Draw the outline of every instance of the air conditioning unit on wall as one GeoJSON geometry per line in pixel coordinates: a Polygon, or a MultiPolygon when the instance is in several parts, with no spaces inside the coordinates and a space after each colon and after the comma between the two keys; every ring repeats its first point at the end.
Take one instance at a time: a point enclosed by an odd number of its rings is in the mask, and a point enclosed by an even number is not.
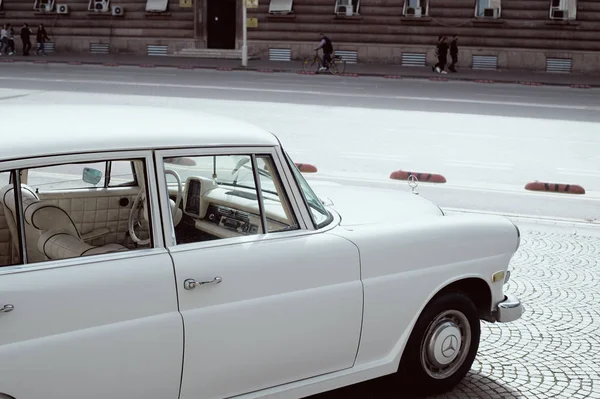
{"type": "Polygon", "coordinates": [[[124,9],[122,6],[114,5],[112,7],[112,15],[115,16],[123,16],[124,14],[124,9]]]}
{"type": "Polygon", "coordinates": [[[56,10],[57,14],[67,14],[69,13],[69,9],[67,4],[57,4],[56,6],[56,10]]]}
{"type": "Polygon", "coordinates": [[[423,9],[420,7],[408,7],[406,10],[406,16],[415,17],[421,17],[423,14],[423,9]]]}
{"type": "Polygon", "coordinates": [[[93,11],[98,12],[108,12],[109,8],[109,0],[93,0],[93,11]]]}

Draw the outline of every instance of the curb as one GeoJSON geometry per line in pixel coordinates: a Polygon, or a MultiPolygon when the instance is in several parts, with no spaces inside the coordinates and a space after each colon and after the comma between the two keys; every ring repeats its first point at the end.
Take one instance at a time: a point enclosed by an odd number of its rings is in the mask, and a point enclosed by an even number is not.
{"type": "MultiPolygon", "coordinates": [[[[391,79],[409,79],[439,81],[457,81],[483,83],[510,84],[518,84],[526,86],[543,86],[566,87],[584,89],[600,88],[600,84],[578,84],[558,82],[554,82],[522,81],[505,79],[493,79],[495,80],[466,77],[439,77],[423,75],[405,75],[401,76],[379,73],[344,73],[339,76],[352,77],[375,77],[391,79]]],[[[305,75],[316,75],[315,73],[292,69],[275,69],[244,67],[223,67],[168,64],[151,64],[155,67],[183,69],[188,70],[198,69],[224,71],[253,71],[275,73],[295,73],[305,75]]],[[[58,60],[45,60],[44,64],[92,65],[97,65],[117,67],[117,66],[140,67],[143,65],[151,65],[144,63],[124,63],[93,61],[59,61],[58,60]]],[[[0,62],[9,63],[37,63],[36,60],[26,60],[2,59],[0,62]]]]}
{"type": "Polygon", "coordinates": [[[551,192],[572,194],[581,195],[585,194],[585,190],[582,186],[578,185],[565,184],[555,183],[551,183],[535,181],[526,184],[525,189],[531,191],[538,191],[551,192]]]}
{"type": "Polygon", "coordinates": [[[318,170],[317,170],[316,166],[310,164],[296,163],[295,164],[302,173],[317,173],[318,170]]]}
{"type": "Polygon", "coordinates": [[[417,177],[418,181],[422,181],[432,183],[446,183],[447,181],[445,177],[439,174],[416,172],[405,171],[401,170],[397,170],[390,174],[390,179],[395,180],[408,180],[409,176],[413,175],[417,177]]]}

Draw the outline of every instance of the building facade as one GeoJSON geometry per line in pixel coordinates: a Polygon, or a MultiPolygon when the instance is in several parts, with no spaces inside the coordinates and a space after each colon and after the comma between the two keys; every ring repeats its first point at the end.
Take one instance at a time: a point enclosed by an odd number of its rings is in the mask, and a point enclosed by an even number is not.
{"type": "Polygon", "coordinates": [[[302,59],[313,54],[320,32],[326,33],[333,41],[337,50],[350,61],[365,63],[390,63],[406,65],[430,65],[434,62],[435,44],[438,36],[458,34],[460,39],[460,66],[503,69],[554,70],[600,74],[600,0],[34,0],[1,0],[0,18],[18,28],[24,21],[33,26],[43,22],[58,51],[72,52],[109,51],[116,53],[161,53],[193,56],[239,58],[241,54],[243,1],[247,4],[249,55],[263,59],[302,59]]]}

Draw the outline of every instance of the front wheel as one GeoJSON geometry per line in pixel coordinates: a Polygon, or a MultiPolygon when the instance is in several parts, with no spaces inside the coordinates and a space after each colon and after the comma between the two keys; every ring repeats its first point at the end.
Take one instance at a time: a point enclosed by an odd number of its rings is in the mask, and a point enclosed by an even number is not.
{"type": "Polygon", "coordinates": [[[305,58],[303,65],[303,71],[306,73],[317,73],[320,66],[320,61],[318,57],[314,57],[305,58]]]}
{"type": "Polygon", "coordinates": [[[426,307],[419,318],[410,337],[401,360],[398,372],[398,376],[405,384],[419,394],[433,394],[447,392],[460,382],[471,368],[479,347],[480,335],[480,322],[477,310],[473,302],[466,294],[459,292],[450,292],[433,299],[426,307]]]}
{"type": "Polygon", "coordinates": [[[346,61],[343,60],[338,58],[332,61],[330,70],[333,75],[340,75],[344,73],[346,65],[346,61]]]}

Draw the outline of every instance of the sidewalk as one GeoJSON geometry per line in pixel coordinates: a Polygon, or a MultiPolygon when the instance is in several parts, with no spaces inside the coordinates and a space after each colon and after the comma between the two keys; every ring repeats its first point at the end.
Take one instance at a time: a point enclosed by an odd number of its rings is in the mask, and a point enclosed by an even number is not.
{"type": "MultiPolygon", "coordinates": [[[[459,72],[445,75],[432,72],[431,67],[405,67],[388,64],[347,64],[344,75],[358,77],[362,76],[375,77],[442,80],[455,81],[472,81],[482,83],[501,83],[520,84],[536,86],[542,85],[551,86],[568,86],[578,88],[600,88],[600,75],[564,74],[509,70],[496,71],[463,69],[459,68],[459,72]]],[[[247,68],[241,67],[241,60],[213,59],[161,56],[127,55],[112,55],[68,54],[52,53],[45,57],[41,56],[0,56],[0,62],[55,63],[81,65],[128,66],[147,67],[167,67],[185,69],[210,69],[280,73],[298,73],[302,71],[302,62],[296,61],[285,62],[262,60],[249,60],[247,68]]]]}

